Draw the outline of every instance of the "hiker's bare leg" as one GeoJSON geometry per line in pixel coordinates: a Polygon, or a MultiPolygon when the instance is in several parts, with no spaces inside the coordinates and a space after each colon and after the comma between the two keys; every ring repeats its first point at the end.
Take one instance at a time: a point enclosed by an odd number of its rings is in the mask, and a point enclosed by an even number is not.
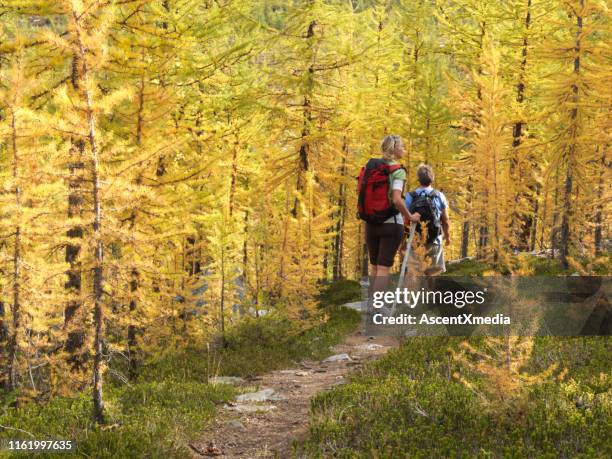
{"type": "Polygon", "coordinates": [[[390,267],[379,265],[377,265],[373,267],[376,273],[371,279],[373,285],[371,286],[372,292],[380,291],[384,291],[386,289],[389,275],[390,267]]]}

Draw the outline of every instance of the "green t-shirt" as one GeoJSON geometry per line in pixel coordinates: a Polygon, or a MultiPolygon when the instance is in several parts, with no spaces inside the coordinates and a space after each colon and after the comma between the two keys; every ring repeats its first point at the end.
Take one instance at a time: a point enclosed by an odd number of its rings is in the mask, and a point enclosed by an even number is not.
{"type": "MultiPolygon", "coordinates": [[[[406,172],[403,168],[399,168],[391,173],[389,176],[389,194],[388,192],[389,201],[392,205],[393,183],[395,181],[402,181],[404,187],[407,177],[406,172]]],[[[403,217],[401,213],[397,214],[397,215],[386,220],[385,223],[389,223],[402,224],[404,223],[403,217]]],[[[392,165],[400,164],[396,161],[388,161],[387,164],[392,165]]]]}
{"type": "MultiPolygon", "coordinates": [[[[403,168],[399,168],[391,173],[389,176],[389,202],[392,203],[393,185],[394,180],[400,180],[406,183],[406,172],[403,168]]],[[[396,161],[391,161],[386,164],[393,165],[400,164],[396,161]]]]}

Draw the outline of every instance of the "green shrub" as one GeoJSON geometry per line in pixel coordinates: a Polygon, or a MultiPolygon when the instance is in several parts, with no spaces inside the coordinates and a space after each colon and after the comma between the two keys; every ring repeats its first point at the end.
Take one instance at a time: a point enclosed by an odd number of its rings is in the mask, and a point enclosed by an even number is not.
{"type": "MultiPolygon", "coordinates": [[[[29,404],[22,408],[6,410],[0,417],[0,425],[16,427],[28,431],[38,439],[71,439],[77,442],[77,457],[89,456],[99,458],[134,457],[185,457],[188,453],[186,446],[188,439],[203,428],[214,417],[216,404],[230,401],[234,395],[234,390],[231,386],[189,382],[185,383],[164,381],[140,383],[108,391],[106,395],[107,425],[100,427],[91,420],[92,405],[87,393],[75,398],[57,397],[44,404],[29,404]]],[[[8,430],[0,431],[0,439],[29,439],[27,435],[8,430]]],[[[14,457],[29,457],[25,454],[14,457]]],[[[55,453],[48,457],[57,457],[55,453]]]]}
{"type": "MultiPolygon", "coordinates": [[[[165,353],[145,363],[137,380],[129,385],[114,383],[105,385],[106,425],[98,426],[91,420],[92,406],[89,392],[73,398],[57,397],[45,403],[31,403],[17,409],[10,406],[17,394],[7,394],[0,405],[0,425],[25,430],[39,439],[76,439],[78,450],[74,457],[117,458],[141,457],[152,458],[182,458],[191,456],[186,444],[214,418],[217,405],[233,400],[235,389],[227,385],[209,385],[206,378],[217,374],[241,376],[249,376],[289,366],[304,358],[318,359],[330,355],[330,348],[358,326],[360,315],[355,311],[330,305],[326,309],[330,320],[304,330],[288,318],[274,314],[244,321],[226,333],[223,345],[207,348],[167,349],[165,353]]],[[[0,428],[0,440],[29,438],[27,434],[0,428]]],[[[36,457],[57,457],[55,453],[36,457]]],[[[14,457],[30,457],[24,453],[14,457]]]]}
{"type": "MultiPolygon", "coordinates": [[[[461,369],[446,350],[459,344],[459,339],[434,337],[409,339],[399,349],[368,365],[355,375],[351,383],[320,395],[313,400],[310,437],[301,450],[308,457],[337,457],[341,458],[372,457],[386,458],[405,457],[582,457],[611,457],[612,445],[609,434],[612,430],[612,378],[609,367],[609,344],[606,338],[536,338],[535,348],[526,370],[543,371],[553,360],[568,370],[563,379],[553,378],[541,385],[529,386],[527,398],[510,405],[509,409],[489,405],[478,392],[455,380],[452,375],[461,369]]],[[[471,339],[472,345],[478,345],[480,339],[471,339]]]]}
{"type": "Polygon", "coordinates": [[[352,280],[340,280],[335,282],[325,285],[318,297],[319,303],[322,307],[336,306],[340,306],[347,303],[358,301],[361,299],[362,294],[359,282],[352,280]]]}
{"type": "Polygon", "coordinates": [[[446,266],[447,270],[445,275],[458,276],[482,276],[482,274],[490,268],[487,264],[481,261],[473,259],[469,259],[457,263],[447,264],[446,266]]]}

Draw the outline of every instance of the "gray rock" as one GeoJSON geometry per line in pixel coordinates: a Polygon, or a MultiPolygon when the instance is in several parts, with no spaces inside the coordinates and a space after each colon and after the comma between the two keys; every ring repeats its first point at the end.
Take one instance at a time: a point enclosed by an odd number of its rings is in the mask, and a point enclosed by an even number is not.
{"type": "Polygon", "coordinates": [[[237,396],[236,400],[239,402],[264,402],[270,400],[283,400],[284,397],[276,393],[274,389],[266,388],[256,392],[247,393],[237,396]]]}
{"type": "Polygon", "coordinates": [[[258,405],[238,404],[234,404],[236,405],[226,407],[230,410],[242,413],[266,412],[268,412],[276,409],[276,406],[272,405],[258,405]]]}
{"type": "Polygon", "coordinates": [[[230,427],[238,429],[242,429],[245,427],[240,421],[236,420],[231,420],[227,423],[230,427]]]}
{"type": "Polygon", "coordinates": [[[328,363],[342,361],[352,361],[351,357],[347,354],[345,353],[341,353],[343,354],[339,354],[333,355],[323,360],[322,363],[328,363]]]}
{"type": "Polygon", "coordinates": [[[384,346],[377,344],[374,343],[370,344],[364,344],[357,346],[357,349],[362,350],[371,351],[380,349],[384,348],[384,346]]]}
{"type": "Polygon", "coordinates": [[[360,312],[362,311],[366,311],[367,307],[367,302],[361,301],[356,301],[358,302],[353,302],[344,304],[343,307],[353,309],[360,312]]]}
{"type": "Polygon", "coordinates": [[[225,384],[232,385],[245,383],[245,380],[243,378],[230,376],[217,376],[215,377],[209,378],[208,382],[210,383],[208,384],[225,384]]]}

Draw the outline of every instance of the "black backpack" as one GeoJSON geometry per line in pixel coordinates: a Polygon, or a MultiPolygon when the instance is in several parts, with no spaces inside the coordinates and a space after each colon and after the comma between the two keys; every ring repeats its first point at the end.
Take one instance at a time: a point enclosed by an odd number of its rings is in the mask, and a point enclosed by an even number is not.
{"type": "Polygon", "coordinates": [[[440,221],[435,212],[436,208],[434,201],[439,195],[438,190],[434,190],[428,193],[424,191],[418,192],[414,191],[410,193],[412,199],[409,210],[412,213],[418,212],[421,216],[420,221],[417,227],[417,231],[423,236],[425,227],[427,231],[427,244],[432,244],[442,233],[442,229],[440,221]]]}

